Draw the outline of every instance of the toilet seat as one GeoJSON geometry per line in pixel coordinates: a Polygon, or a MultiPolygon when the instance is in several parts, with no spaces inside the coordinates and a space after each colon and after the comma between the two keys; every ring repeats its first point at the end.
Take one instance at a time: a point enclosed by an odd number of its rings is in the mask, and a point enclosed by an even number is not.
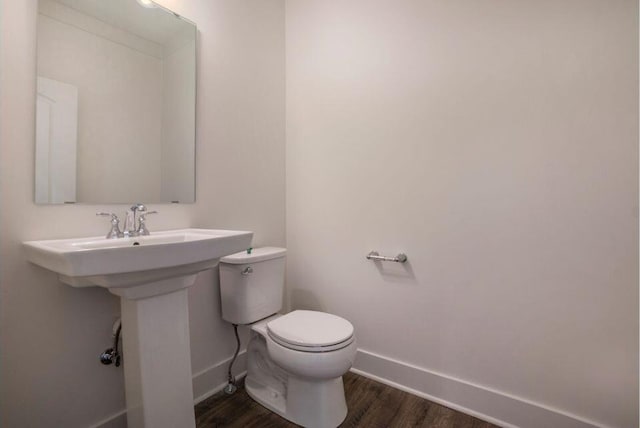
{"type": "Polygon", "coordinates": [[[322,312],[302,310],[297,310],[273,320],[267,323],[267,334],[273,341],[286,348],[311,353],[335,351],[343,348],[354,342],[354,328],[350,322],[338,316],[322,312]]]}

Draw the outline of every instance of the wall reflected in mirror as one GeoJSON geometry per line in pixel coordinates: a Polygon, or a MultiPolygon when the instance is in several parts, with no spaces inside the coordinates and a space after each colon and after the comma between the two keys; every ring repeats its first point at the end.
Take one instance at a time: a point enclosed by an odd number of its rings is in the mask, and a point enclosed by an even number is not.
{"type": "Polygon", "coordinates": [[[129,203],[142,200],[146,203],[195,202],[195,108],[196,86],[196,28],[194,24],[163,8],[143,0],[40,0],[38,9],[36,130],[35,155],[35,202],[45,204],[76,203],[129,203]]]}

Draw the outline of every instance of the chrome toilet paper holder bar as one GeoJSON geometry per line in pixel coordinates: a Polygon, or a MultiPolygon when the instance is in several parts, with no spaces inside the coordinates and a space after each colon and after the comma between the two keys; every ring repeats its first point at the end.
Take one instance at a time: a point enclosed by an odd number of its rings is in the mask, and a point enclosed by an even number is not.
{"type": "Polygon", "coordinates": [[[404,263],[407,261],[407,257],[405,253],[400,253],[395,257],[382,256],[376,251],[371,251],[371,252],[367,254],[366,258],[369,260],[380,261],[387,261],[391,262],[404,263]]]}

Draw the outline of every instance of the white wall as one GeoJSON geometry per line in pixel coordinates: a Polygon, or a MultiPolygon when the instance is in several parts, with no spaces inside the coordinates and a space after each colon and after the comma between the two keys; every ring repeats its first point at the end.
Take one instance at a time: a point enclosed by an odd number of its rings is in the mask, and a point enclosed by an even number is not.
{"type": "Polygon", "coordinates": [[[484,394],[475,402],[463,403],[463,397],[445,388],[420,391],[476,411],[499,410],[486,399],[496,391],[500,397],[531,406],[519,412],[512,406],[490,416],[523,426],[588,426],[575,418],[620,428],[638,426],[638,12],[635,1],[608,2],[568,0],[552,2],[409,0],[291,1],[286,4],[287,108],[287,204],[288,288],[292,307],[321,309],[342,315],[354,322],[363,359],[355,362],[358,369],[368,357],[399,369],[375,374],[402,384],[400,369],[419,376],[429,373],[453,386],[476,384],[484,394]],[[373,249],[390,256],[405,251],[410,261],[404,266],[366,262],[364,254],[373,249]],[[550,412],[574,414],[555,425],[537,423],[528,416],[548,405],[550,412]]]}
{"type": "MultiPolygon", "coordinates": [[[[55,276],[26,262],[20,245],[23,240],[100,235],[108,231],[108,222],[94,216],[95,211],[112,210],[124,212],[126,205],[35,206],[34,202],[34,140],[37,1],[2,1],[0,16],[0,304],[0,420],[1,427],[86,427],[125,409],[122,370],[101,366],[97,355],[109,346],[111,323],[119,314],[118,299],[102,289],[74,289],[58,282],[55,276]]],[[[192,205],[153,205],[161,212],[147,221],[151,231],[192,226],[255,230],[255,244],[284,244],[284,16],[283,1],[189,0],[165,0],[164,4],[199,24],[199,85],[197,143],[197,203],[192,205]]],[[[192,361],[199,396],[225,379],[218,363],[230,357],[234,346],[231,329],[219,319],[217,280],[212,272],[202,274],[190,293],[192,361]]]]}
{"type": "Polygon", "coordinates": [[[38,75],[77,86],[79,97],[78,140],[77,200],[87,202],[137,200],[143,193],[151,201],[161,200],[161,172],[163,105],[163,70],[162,47],[158,45],[142,49],[138,47],[139,38],[125,32],[126,39],[113,37],[113,33],[123,35],[117,29],[53,2],[43,2],[38,18],[38,75]],[[85,20],[91,20],[101,24],[95,32],[82,26],[85,20]]]}

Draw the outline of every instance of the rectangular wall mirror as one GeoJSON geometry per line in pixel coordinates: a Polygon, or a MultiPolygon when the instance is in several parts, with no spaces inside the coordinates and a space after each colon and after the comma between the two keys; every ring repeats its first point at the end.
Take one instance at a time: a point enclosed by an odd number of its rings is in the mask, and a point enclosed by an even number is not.
{"type": "Polygon", "coordinates": [[[95,204],[144,202],[149,203],[189,203],[195,201],[195,109],[196,87],[196,25],[148,0],[39,0],[37,39],[37,77],[35,171],[35,201],[40,204],[91,203],[95,204]]]}

